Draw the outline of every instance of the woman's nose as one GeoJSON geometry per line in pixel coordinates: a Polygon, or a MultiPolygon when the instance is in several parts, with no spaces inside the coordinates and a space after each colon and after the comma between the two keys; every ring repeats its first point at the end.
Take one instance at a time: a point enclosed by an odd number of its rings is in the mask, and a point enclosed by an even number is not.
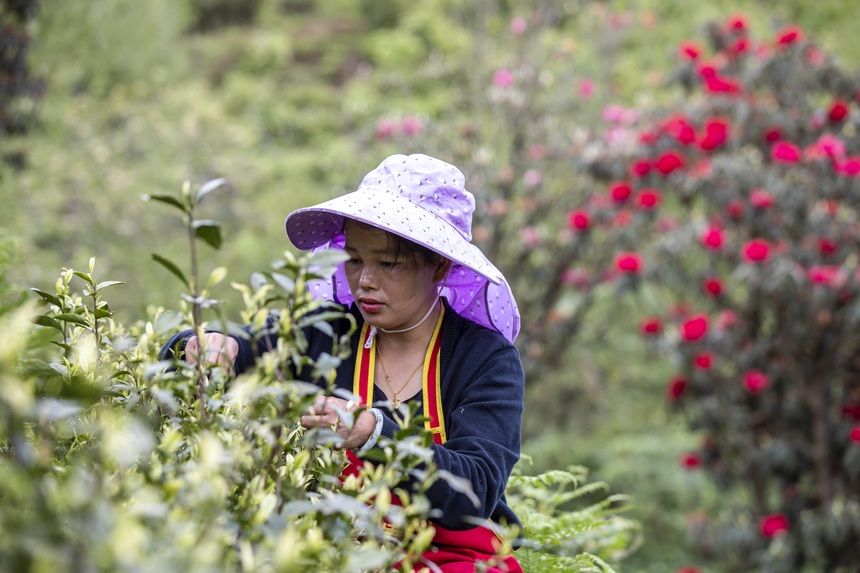
{"type": "Polygon", "coordinates": [[[361,270],[359,277],[359,286],[366,288],[371,288],[375,286],[375,280],[371,269],[369,265],[364,265],[361,270]]]}

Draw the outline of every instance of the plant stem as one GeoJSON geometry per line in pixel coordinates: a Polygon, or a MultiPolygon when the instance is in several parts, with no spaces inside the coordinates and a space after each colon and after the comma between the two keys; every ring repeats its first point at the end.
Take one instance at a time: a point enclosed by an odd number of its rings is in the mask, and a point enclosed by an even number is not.
{"type": "Polygon", "coordinates": [[[196,363],[198,375],[197,386],[198,392],[199,416],[202,423],[206,416],[205,403],[205,389],[208,385],[208,379],[204,358],[204,333],[200,322],[199,283],[199,274],[198,257],[196,245],[196,235],[194,225],[193,206],[188,215],[188,227],[191,262],[191,272],[192,320],[193,328],[198,341],[198,351],[199,355],[196,363]]]}

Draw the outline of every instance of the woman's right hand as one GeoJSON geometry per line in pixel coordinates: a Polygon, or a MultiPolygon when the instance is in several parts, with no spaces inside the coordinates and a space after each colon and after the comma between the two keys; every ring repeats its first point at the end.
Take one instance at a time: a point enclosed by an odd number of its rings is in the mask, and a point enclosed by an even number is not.
{"type": "Polygon", "coordinates": [[[190,337],[186,344],[184,357],[185,361],[191,364],[196,364],[202,360],[205,365],[222,367],[232,373],[234,364],[239,348],[238,342],[234,339],[219,332],[210,332],[205,334],[203,344],[200,344],[197,336],[190,337]]]}

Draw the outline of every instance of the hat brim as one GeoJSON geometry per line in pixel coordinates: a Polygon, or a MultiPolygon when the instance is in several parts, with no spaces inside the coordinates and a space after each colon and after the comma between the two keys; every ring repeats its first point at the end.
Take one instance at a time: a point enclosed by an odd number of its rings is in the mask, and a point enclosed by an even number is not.
{"type": "Polygon", "coordinates": [[[386,231],[427,248],[475,272],[494,284],[505,282],[502,273],[489,261],[479,248],[468,241],[452,226],[432,213],[401,196],[381,190],[366,187],[360,190],[330,200],[315,206],[299,209],[290,214],[285,221],[286,232],[293,245],[302,250],[311,250],[327,244],[343,233],[344,219],[352,219],[386,231]]]}

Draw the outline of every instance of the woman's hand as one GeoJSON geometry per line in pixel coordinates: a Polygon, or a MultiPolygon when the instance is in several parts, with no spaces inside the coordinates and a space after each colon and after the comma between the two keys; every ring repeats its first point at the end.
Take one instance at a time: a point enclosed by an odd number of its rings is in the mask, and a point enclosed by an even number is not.
{"type": "Polygon", "coordinates": [[[209,332],[204,335],[204,343],[200,344],[197,336],[190,337],[186,343],[184,360],[191,364],[196,364],[201,361],[210,366],[220,366],[232,374],[234,364],[239,348],[238,342],[234,339],[221,333],[215,332],[209,332]]]}
{"type": "Polygon", "coordinates": [[[300,418],[301,425],[308,429],[324,427],[331,428],[344,439],[343,447],[350,449],[358,448],[365,444],[375,430],[376,418],[372,413],[353,402],[334,397],[319,397],[307,413],[300,418]]]}

